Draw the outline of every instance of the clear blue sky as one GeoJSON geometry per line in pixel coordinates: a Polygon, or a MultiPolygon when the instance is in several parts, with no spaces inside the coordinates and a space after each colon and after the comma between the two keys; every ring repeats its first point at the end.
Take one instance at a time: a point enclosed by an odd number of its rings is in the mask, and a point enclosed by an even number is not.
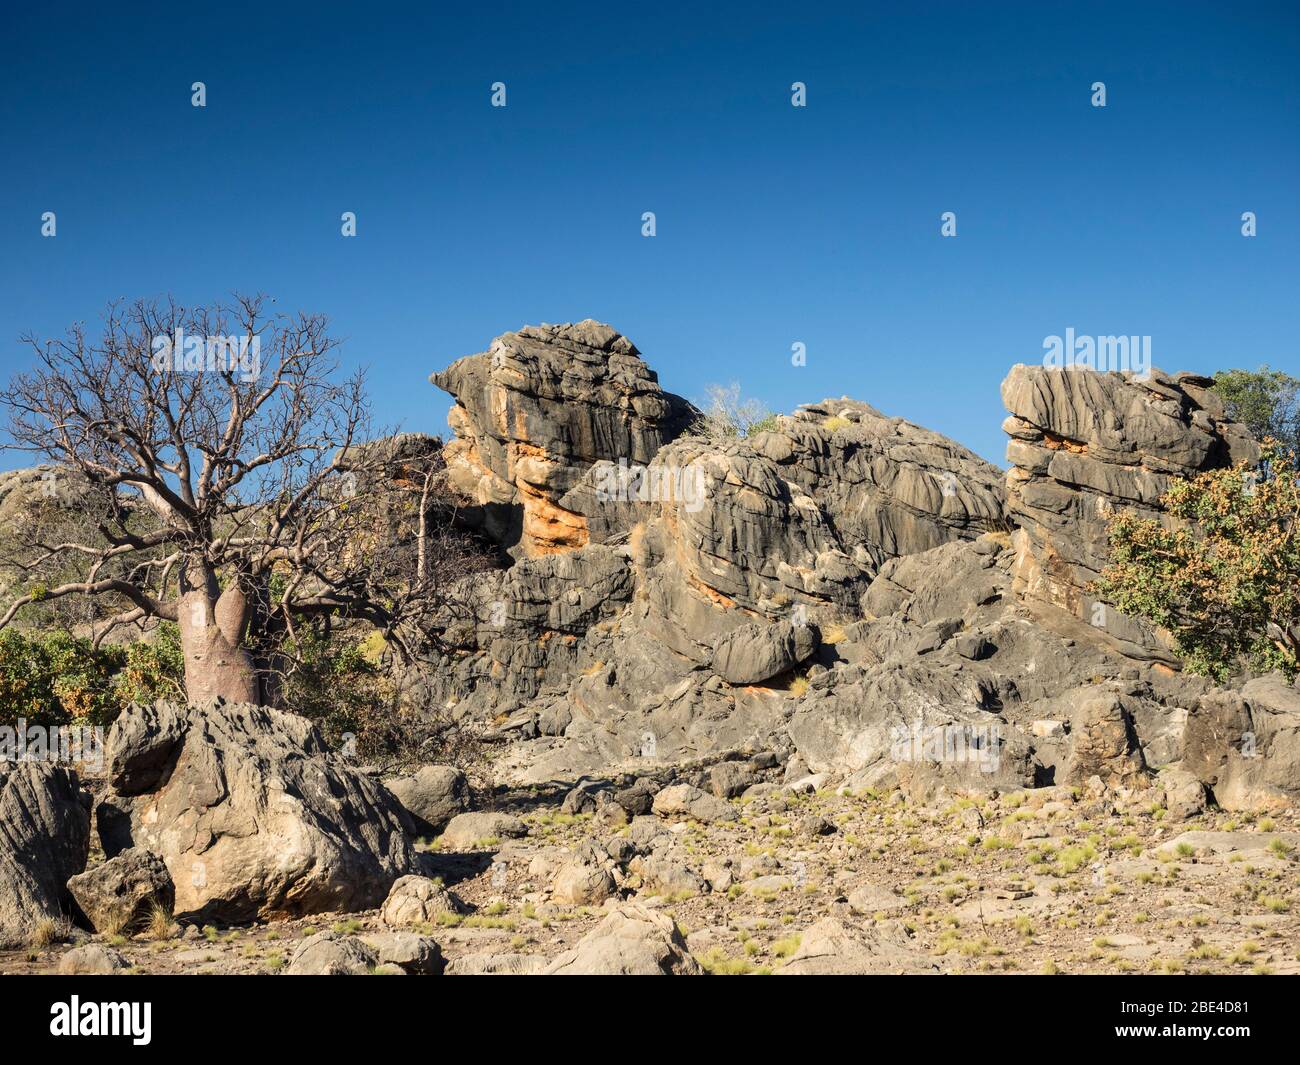
{"type": "Polygon", "coordinates": [[[0,84],[0,373],[28,364],[16,337],[96,319],[110,298],[171,294],[192,303],[263,290],[285,307],[327,312],[350,360],[368,364],[377,412],[408,429],[445,433],[447,401],[426,375],[520,324],[597,317],[629,335],[670,390],[698,399],[707,383],[735,380],[777,410],[844,393],[948,434],[1001,464],[999,383],[1012,363],[1040,360],[1047,334],[1150,334],[1155,363],[1168,371],[1268,364],[1300,374],[1300,17],[1293,3],[1129,3],[780,4],[181,4],[153,10],[49,3],[7,7],[0,84]],[[1240,236],[1241,212],[1257,212],[1259,236],[1240,236]],[[958,214],[957,238],[940,237],[941,212],[958,214]],[[191,82],[207,83],[208,107],[190,107],[191,82]],[[807,83],[808,107],[790,107],[791,82],[807,83]],[[357,212],[358,237],[340,236],[341,212],[357,212]],[[43,211],[57,212],[58,237],[39,235],[43,211]],[[492,82],[506,82],[508,107],[490,107],[492,82]],[[640,236],[642,211],[657,213],[658,236],[640,236]],[[1108,107],[1090,106],[1092,82],[1106,82],[1108,107]],[[789,365],[793,342],[807,344],[807,367],[789,365]]]}

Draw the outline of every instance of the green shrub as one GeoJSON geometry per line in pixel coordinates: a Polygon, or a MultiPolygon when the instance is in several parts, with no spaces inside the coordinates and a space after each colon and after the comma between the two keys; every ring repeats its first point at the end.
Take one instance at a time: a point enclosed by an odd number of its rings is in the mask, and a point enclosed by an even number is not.
{"type": "Polygon", "coordinates": [[[30,634],[7,629],[0,632],[0,723],[13,725],[20,717],[32,725],[53,726],[71,723],[107,724],[120,712],[120,700],[114,685],[114,675],[125,660],[125,652],[119,647],[93,649],[90,641],[61,631],[30,634]]]}
{"type": "Polygon", "coordinates": [[[127,646],[124,666],[117,678],[118,689],[124,705],[134,702],[149,703],[162,699],[182,699],[184,695],[184,660],[178,628],[173,622],[163,622],[158,627],[151,642],[138,642],[127,646]]]}
{"type": "Polygon", "coordinates": [[[1159,522],[1122,513],[1109,525],[1110,563],[1093,590],[1129,615],[1144,618],[1170,631],[1190,670],[1223,681],[1245,661],[1261,671],[1277,669],[1292,677],[1297,670],[1300,647],[1300,477],[1294,453],[1270,439],[1263,442],[1259,466],[1251,469],[1244,463],[1175,482],[1161,501],[1177,525],[1169,529],[1159,522]]]}

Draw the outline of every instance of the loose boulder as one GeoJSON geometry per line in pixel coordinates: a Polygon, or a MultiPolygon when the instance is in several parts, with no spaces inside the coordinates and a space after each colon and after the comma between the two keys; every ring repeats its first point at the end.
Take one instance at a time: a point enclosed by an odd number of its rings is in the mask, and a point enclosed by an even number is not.
{"type": "Polygon", "coordinates": [[[165,864],[157,854],[138,848],[131,848],[68,881],[68,888],[83,913],[96,931],[116,934],[135,930],[149,919],[152,908],[157,907],[170,914],[175,904],[175,886],[165,864]]]}
{"type": "Polygon", "coordinates": [[[615,909],[572,949],[559,956],[546,970],[547,975],[701,975],[702,968],[687,951],[685,942],[671,917],[637,903],[627,903],[615,909]]]}
{"type": "Polygon", "coordinates": [[[440,845],[450,850],[463,850],[484,849],[494,846],[504,838],[519,838],[527,835],[527,826],[519,818],[499,812],[474,812],[459,814],[450,821],[439,840],[440,845]]]}
{"type": "Polygon", "coordinates": [[[98,823],[106,854],[112,857],[135,845],[160,855],[175,883],[175,912],[215,920],[240,921],[377,907],[398,877],[420,871],[409,816],[380,782],[328,751],[318,730],[306,718],[262,707],[217,702],[189,708],[168,703],[130,709],[116,721],[106,742],[111,793],[98,809],[98,823]]]}
{"type": "Polygon", "coordinates": [[[291,957],[285,971],[289,975],[327,976],[346,975],[368,975],[381,963],[376,951],[358,938],[340,935],[333,932],[322,932],[309,937],[300,944],[291,957]]]}
{"type": "Polygon", "coordinates": [[[443,915],[455,915],[462,911],[462,904],[454,894],[432,879],[417,875],[410,875],[401,878],[395,882],[381,909],[381,920],[389,927],[399,928],[436,922],[443,915]]]}
{"type": "Polygon", "coordinates": [[[112,975],[130,968],[129,962],[119,951],[96,943],[91,943],[69,949],[59,960],[58,971],[60,975],[112,975]]]}
{"type": "Polygon", "coordinates": [[[812,655],[820,641],[820,632],[811,624],[798,625],[785,621],[770,625],[753,623],[742,626],[720,639],[714,649],[713,670],[733,685],[756,684],[784,673],[812,655]]]}
{"type": "Polygon", "coordinates": [[[690,818],[703,822],[736,820],[740,816],[734,806],[689,784],[678,784],[664,789],[655,796],[652,809],[655,814],[666,819],[690,818]]]}
{"type": "Polygon", "coordinates": [[[451,766],[431,765],[422,767],[410,774],[386,779],[383,783],[413,818],[419,832],[434,836],[442,831],[454,816],[469,809],[470,801],[469,783],[463,771],[451,766]]]}
{"type": "Polygon", "coordinates": [[[445,964],[439,944],[432,937],[408,932],[383,932],[361,936],[362,940],[376,955],[381,965],[393,965],[408,975],[436,975],[442,972],[445,964]]]}
{"type": "Polygon", "coordinates": [[[828,917],[818,921],[802,935],[799,946],[787,963],[776,970],[777,975],[862,975],[935,973],[938,969],[911,942],[904,927],[898,921],[883,921],[864,929],[852,929],[839,919],[828,917]]]}

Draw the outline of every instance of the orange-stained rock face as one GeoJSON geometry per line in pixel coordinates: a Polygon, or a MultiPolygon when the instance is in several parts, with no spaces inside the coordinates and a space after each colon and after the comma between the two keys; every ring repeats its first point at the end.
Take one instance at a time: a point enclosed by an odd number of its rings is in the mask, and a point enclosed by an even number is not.
{"type": "Polygon", "coordinates": [[[584,547],[590,540],[586,518],[563,508],[525,482],[518,482],[519,497],[523,507],[523,535],[522,546],[526,557],[534,557],[584,547]]]}
{"type": "Polygon", "coordinates": [[[655,375],[641,360],[634,345],[608,326],[590,320],[569,325],[529,327],[496,338],[486,353],[464,357],[430,379],[458,399],[448,419],[457,437],[446,450],[454,485],[484,510],[482,526],[515,556],[532,557],[570,550],[629,531],[631,507],[607,507],[588,474],[596,463],[646,464],[699,415],[689,403],[660,389],[655,375]]]}

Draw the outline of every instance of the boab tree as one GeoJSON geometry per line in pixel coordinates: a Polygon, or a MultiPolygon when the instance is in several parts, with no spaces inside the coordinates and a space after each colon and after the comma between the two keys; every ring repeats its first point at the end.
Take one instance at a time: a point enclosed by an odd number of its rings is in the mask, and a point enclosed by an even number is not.
{"type": "Polygon", "coordinates": [[[0,397],[8,412],[11,444],[55,464],[82,519],[71,537],[68,522],[31,525],[9,569],[29,578],[0,611],[0,627],[10,624],[27,605],[73,596],[101,597],[112,605],[95,627],[96,642],[117,626],[163,618],[179,626],[188,698],[268,702],[276,666],[267,650],[299,627],[337,618],[365,620],[378,628],[398,657],[413,659],[439,630],[432,618],[484,558],[447,521],[436,447],[411,447],[425,437],[373,438],[362,373],[341,380],[324,316],[269,312],[263,297],[236,297],[231,303],[189,310],[170,301],[110,305],[101,337],[92,340],[78,324],[59,340],[24,339],[35,354],[35,369],[16,376],[0,397]]]}

